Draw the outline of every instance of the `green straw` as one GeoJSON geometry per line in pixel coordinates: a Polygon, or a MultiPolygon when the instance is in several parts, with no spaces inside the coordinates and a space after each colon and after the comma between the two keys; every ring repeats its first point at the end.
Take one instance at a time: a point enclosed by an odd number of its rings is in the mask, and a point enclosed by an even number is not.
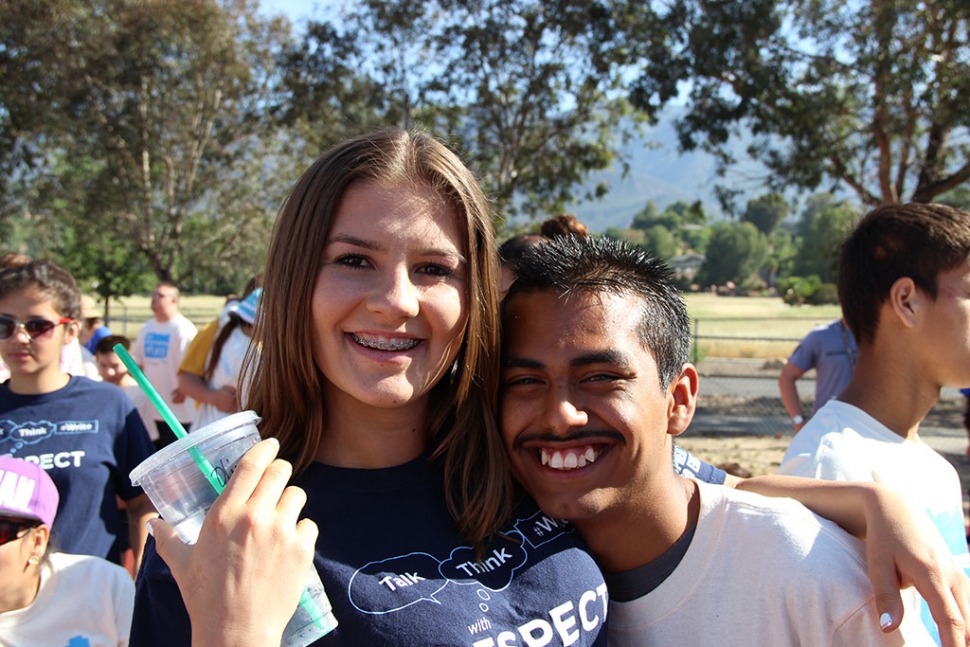
{"type": "MultiPolygon", "coordinates": [[[[144,393],[178,439],[186,437],[187,433],[181,423],[122,344],[114,345],[113,350],[125,365],[144,393]]],[[[216,470],[209,460],[201,453],[197,447],[193,446],[188,449],[190,455],[217,494],[221,494],[224,486],[216,476],[216,470]]]]}
{"type": "MultiPolygon", "coordinates": [[[[123,345],[119,343],[112,348],[124,364],[152,404],[168,425],[178,439],[184,438],[187,434],[185,429],[167,404],[123,345]]],[[[188,449],[190,455],[217,494],[221,494],[225,485],[215,476],[216,472],[210,461],[201,453],[197,447],[193,446],[188,449]]],[[[300,605],[318,628],[323,626],[323,614],[304,588],[300,601],[300,605]]]]}

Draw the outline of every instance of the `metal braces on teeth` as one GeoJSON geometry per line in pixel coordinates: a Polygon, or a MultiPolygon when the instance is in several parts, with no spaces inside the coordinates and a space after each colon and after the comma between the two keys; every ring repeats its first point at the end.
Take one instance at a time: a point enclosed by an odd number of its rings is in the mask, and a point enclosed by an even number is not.
{"type": "Polygon", "coordinates": [[[372,341],[364,339],[355,335],[351,335],[356,342],[366,347],[382,350],[406,350],[412,348],[418,344],[418,340],[412,340],[397,342],[372,341]]]}

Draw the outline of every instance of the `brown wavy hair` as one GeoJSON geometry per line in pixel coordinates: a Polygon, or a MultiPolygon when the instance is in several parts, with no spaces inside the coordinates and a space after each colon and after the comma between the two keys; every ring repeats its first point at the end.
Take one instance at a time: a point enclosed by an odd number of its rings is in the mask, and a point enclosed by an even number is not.
{"type": "Polygon", "coordinates": [[[430,135],[400,130],[389,130],[369,134],[340,143],[315,161],[296,183],[282,207],[274,227],[263,280],[264,292],[252,336],[262,344],[258,359],[248,355],[244,372],[252,375],[252,387],[247,406],[262,416],[261,434],[279,439],[282,457],[292,462],[297,473],[312,463],[327,422],[327,407],[323,393],[324,378],[314,361],[311,350],[312,321],[311,300],[323,248],[328,237],[341,197],[351,184],[363,182],[403,182],[430,187],[456,210],[468,260],[468,279],[466,283],[467,321],[454,372],[449,372],[430,391],[427,433],[432,460],[440,463],[445,475],[446,502],[461,535],[479,547],[512,514],[512,482],[496,421],[499,339],[499,273],[488,202],[475,176],[451,150],[430,135]]]}

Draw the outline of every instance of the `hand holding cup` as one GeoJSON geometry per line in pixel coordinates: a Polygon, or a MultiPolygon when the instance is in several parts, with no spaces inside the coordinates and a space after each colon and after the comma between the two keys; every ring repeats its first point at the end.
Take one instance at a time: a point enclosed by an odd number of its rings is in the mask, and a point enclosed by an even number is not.
{"type": "Polygon", "coordinates": [[[192,623],[193,643],[214,646],[277,647],[280,643],[284,628],[298,606],[312,563],[318,529],[310,519],[298,520],[307,497],[302,489],[286,485],[293,471],[289,462],[275,458],[280,445],[274,438],[257,443],[241,460],[222,494],[208,512],[195,545],[184,544],[169,524],[158,518],[150,522],[159,554],[168,564],[181,591],[192,623]]]}

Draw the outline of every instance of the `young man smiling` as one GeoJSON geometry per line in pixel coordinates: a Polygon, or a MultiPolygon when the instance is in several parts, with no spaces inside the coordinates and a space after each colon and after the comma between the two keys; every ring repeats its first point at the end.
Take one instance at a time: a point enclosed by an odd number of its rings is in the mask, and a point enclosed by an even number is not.
{"type": "Polygon", "coordinates": [[[761,645],[812,644],[854,645],[929,644],[929,638],[914,613],[905,615],[900,632],[883,633],[859,541],[792,501],[766,498],[677,476],[671,464],[672,438],[685,431],[694,413],[698,384],[697,370],[689,363],[689,320],[666,267],[637,249],[606,239],[560,239],[529,249],[517,268],[517,279],[505,301],[502,400],[503,435],[514,473],[548,515],[570,520],[590,545],[606,575],[610,598],[610,642],[614,645],[697,645],[716,637],[720,643],[761,645]]]}

